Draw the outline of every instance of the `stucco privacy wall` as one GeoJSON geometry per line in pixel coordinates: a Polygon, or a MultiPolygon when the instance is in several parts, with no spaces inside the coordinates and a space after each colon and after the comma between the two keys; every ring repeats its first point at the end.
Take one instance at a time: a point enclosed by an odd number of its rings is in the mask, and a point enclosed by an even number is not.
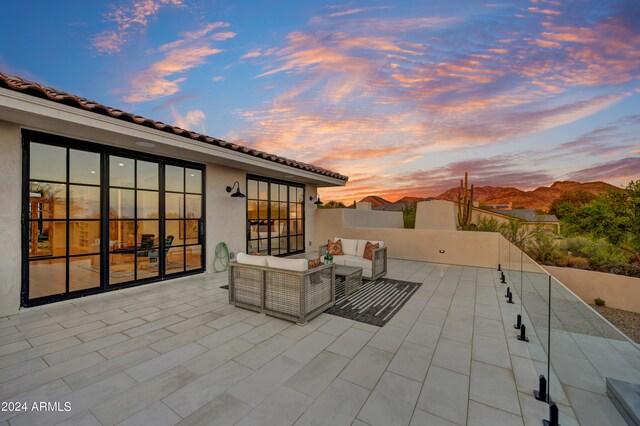
{"type": "Polygon", "coordinates": [[[417,203],[415,229],[446,230],[456,230],[456,214],[455,204],[451,202],[443,200],[431,200],[417,203]]]}
{"type": "Polygon", "coordinates": [[[20,227],[21,207],[21,132],[19,126],[8,122],[0,121],[0,201],[0,253],[0,317],[13,314],[18,312],[21,286],[21,231],[20,227]]]}
{"type": "Polygon", "coordinates": [[[546,270],[568,288],[575,293],[586,302],[592,304],[597,297],[605,300],[607,306],[619,309],[640,313],[640,278],[627,277],[623,276],[579,269],[544,266],[546,270]]]}
{"type": "MultiPolygon", "coordinates": [[[[352,215],[349,220],[345,220],[345,212],[353,209],[329,209],[318,211],[316,222],[316,236],[320,244],[324,244],[328,240],[338,236],[346,238],[379,240],[383,240],[388,247],[388,256],[392,258],[440,263],[485,267],[497,267],[498,257],[499,233],[494,233],[434,230],[393,228],[359,225],[356,215],[352,215]]],[[[385,214],[398,212],[377,212],[385,214]]]]}

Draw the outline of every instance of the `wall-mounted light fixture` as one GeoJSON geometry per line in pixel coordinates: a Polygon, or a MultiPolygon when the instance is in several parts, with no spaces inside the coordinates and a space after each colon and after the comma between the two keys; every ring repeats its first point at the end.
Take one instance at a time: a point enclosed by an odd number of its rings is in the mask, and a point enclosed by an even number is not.
{"type": "Polygon", "coordinates": [[[315,195],[317,196],[311,196],[310,195],[309,200],[312,201],[315,199],[317,200],[313,203],[317,206],[323,205],[324,203],[320,200],[319,195],[315,195]]]}
{"type": "Polygon", "coordinates": [[[234,186],[227,186],[226,188],[226,192],[231,193],[236,186],[237,186],[237,188],[235,192],[231,194],[231,197],[236,197],[243,198],[247,197],[240,191],[239,182],[237,181],[232,185],[234,186]]]}

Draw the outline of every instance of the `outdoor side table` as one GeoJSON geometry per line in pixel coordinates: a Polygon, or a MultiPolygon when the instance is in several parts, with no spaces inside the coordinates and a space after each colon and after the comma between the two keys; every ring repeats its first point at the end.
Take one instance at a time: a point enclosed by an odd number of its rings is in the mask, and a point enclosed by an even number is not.
{"type": "Polygon", "coordinates": [[[348,266],[342,265],[336,265],[335,271],[335,275],[344,277],[345,281],[345,296],[349,295],[360,288],[362,279],[363,268],[359,267],[348,266]]]}

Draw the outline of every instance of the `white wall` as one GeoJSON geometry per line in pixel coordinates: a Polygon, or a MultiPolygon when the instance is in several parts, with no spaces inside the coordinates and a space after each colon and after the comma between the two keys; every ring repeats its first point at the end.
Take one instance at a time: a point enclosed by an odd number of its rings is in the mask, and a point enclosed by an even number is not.
{"type": "Polygon", "coordinates": [[[0,237],[0,317],[17,313],[20,302],[21,280],[21,187],[22,183],[21,174],[21,132],[19,127],[11,123],[0,121],[0,179],[1,183],[0,188],[0,237]]]}
{"type": "Polygon", "coordinates": [[[207,272],[214,272],[213,263],[216,245],[221,242],[226,242],[231,252],[246,252],[246,198],[233,198],[226,191],[226,186],[232,186],[235,181],[239,182],[241,191],[247,196],[246,179],[246,173],[240,170],[211,164],[207,164],[206,169],[206,240],[207,254],[205,262],[207,272]]]}
{"type": "MultiPolygon", "coordinates": [[[[352,227],[394,228],[403,228],[403,216],[402,212],[368,210],[347,209],[333,209],[336,210],[342,211],[345,225],[352,227]]],[[[331,209],[324,209],[320,212],[326,211],[331,209]]]]}
{"type": "MultiPolygon", "coordinates": [[[[314,248],[335,237],[376,240],[383,240],[388,247],[388,256],[392,258],[430,262],[496,268],[498,263],[498,255],[499,233],[453,231],[447,230],[404,229],[400,226],[393,227],[373,226],[358,222],[360,215],[345,212],[358,212],[351,209],[326,209],[318,212],[316,223],[316,237],[319,242],[314,248]]],[[[399,212],[378,212],[382,213],[399,213],[399,212]]],[[[400,213],[400,225],[402,217],[400,213]]]]}
{"type": "Polygon", "coordinates": [[[317,212],[322,211],[320,208],[320,211],[311,199],[310,201],[308,197],[317,195],[317,185],[307,184],[305,188],[305,251],[313,251],[317,250],[317,244],[315,240],[315,229],[316,231],[315,223],[317,212]]]}
{"type": "Polygon", "coordinates": [[[593,304],[595,299],[598,298],[605,300],[607,306],[614,308],[640,313],[640,278],[629,277],[592,271],[571,268],[543,266],[548,272],[587,303],[593,304]]]}
{"type": "Polygon", "coordinates": [[[428,201],[418,202],[416,214],[415,229],[448,230],[456,230],[457,221],[455,203],[444,200],[432,200],[428,201]]]}
{"type": "MultiPolygon", "coordinates": [[[[0,178],[2,183],[0,190],[0,222],[0,298],[0,317],[17,313],[20,306],[21,278],[21,199],[22,169],[21,128],[16,124],[0,121],[0,178]]],[[[243,193],[247,194],[246,181],[246,171],[208,163],[206,167],[206,244],[207,252],[205,262],[206,273],[214,273],[213,264],[216,244],[223,241],[227,243],[230,251],[237,253],[246,251],[246,198],[232,198],[225,190],[226,186],[231,185],[237,180],[243,193]]],[[[305,248],[315,250],[315,217],[317,208],[308,198],[318,192],[315,185],[307,184],[305,190],[306,239],[305,248]]]]}

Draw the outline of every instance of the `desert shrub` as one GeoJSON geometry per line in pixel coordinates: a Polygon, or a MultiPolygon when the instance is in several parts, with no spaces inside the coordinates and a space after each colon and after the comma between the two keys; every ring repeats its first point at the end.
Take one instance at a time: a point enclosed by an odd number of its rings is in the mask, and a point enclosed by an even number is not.
{"type": "Polygon", "coordinates": [[[417,207],[417,203],[413,203],[406,205],[402,208],[403,218],[403,225],[405,229],[415,229],[415,224],[417,207]]]}
{"type": "Polygon", "coordinates": [[[562,255],[557,259],[555,261],[552,266],[564,267],[568,267],[569,260],[567,255],[560,254],[562,255]]]}
{"type": "Polygon", "coordinates": [[[501,227],[499,221],[493,217],[491,218],[482,218],[478,219],[477,226],[476,230],[486,232],[499,232],[501,227]]]}
{"type": "Polygon", "coordinates": [[[566,238],[564,241],[564,247],[567,251],[578,254],[585,254],[593,241],[589,238],[580,236],[576,236],[574,237],[566,238]]]}
{"type": "Polygon", "coordinates": [[[562,257],[560,249],[556,243],[554,234],[548,232],[538,232],[533,235],[526,245],[526,253],[536,261],[545,264],[555,264],[556,261],[562,257]]]}
{"type": "Polygon", "coordinates": [[[579,256],[567,256],[566,259],[567,264],[565,265],[568,267],[587,270],[591,269],[590,266],[591,266],[589,260],[583,257],[579,256]]]}
{"type": "Polygon", "coordinates": [[[592,239],[585,237],[572,237],[565,240],[564,247],[570,253],[587,258],[589,262],[594,269],[599,269],[606,264],[622,264],[631,262],[631,255],[621,250],[604,239],[592,239]]]}
{"type": "Polygon", "coordinates": [[[608,273],[626,276],[640,278],[640,267],[637,263],[621,262],[611,262],[600,265],[597,269],[598,271],[608,273]]]}
{"type": "Polygon", "coordinates": [[[600,298],[596,298],[594,301],[596,305],[596,306],[603,307],[605,306],[605,302],[604,300],[600,298]]]}

